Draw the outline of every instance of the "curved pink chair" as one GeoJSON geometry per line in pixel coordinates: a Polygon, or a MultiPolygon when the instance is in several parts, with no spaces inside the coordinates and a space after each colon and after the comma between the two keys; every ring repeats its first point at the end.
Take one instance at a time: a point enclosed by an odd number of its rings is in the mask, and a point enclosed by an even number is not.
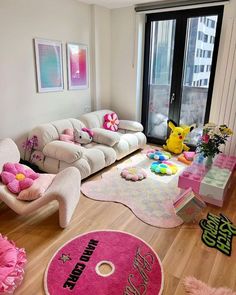
{"type": "MultiPolygon", "coordinates": [[[[6,186],[0,182],[0,201],[2,201],[15,212],[20,215],[25,215],[29,214],[43,206],[52,201],[57,200],[59,204],[59,223],[62,228],[64,228],[68,226],[71,220],[74,211],[79,201],[80,195],[80,191],[81,177],[80,173],[78,169],[74,167],[69,167],[57,174],[54,179],[52,183],[47,190],[43,196],[35,200],[31,201],[24,201],[16,199],[16,196],[10,192],[8,190],[6,186]]],[[[0,172],[3,166],[6,162],[19,162],[20,158],[20,154],[18,149],[15,143],[9,138],[5,138],[7,139],[0,140],[0,172]]]]}

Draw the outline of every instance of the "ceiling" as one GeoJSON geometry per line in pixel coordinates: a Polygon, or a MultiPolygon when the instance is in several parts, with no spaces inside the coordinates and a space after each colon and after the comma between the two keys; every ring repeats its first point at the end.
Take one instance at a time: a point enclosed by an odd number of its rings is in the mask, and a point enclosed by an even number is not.
{"type": "Polygon", "coordinates": [[[89,4],[94,4],[106,7],[111,9],[125,7],[131,6],[137,4],[144,3],[157,2],[157,0],[80,0],[78,1],[83,2],[89,4]]]}

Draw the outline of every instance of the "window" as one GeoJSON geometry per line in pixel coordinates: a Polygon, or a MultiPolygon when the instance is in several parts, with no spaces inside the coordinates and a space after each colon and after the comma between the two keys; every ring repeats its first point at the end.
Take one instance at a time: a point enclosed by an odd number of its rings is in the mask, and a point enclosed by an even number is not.
{"type": "MultiPolygon", "coordinates": [[[[144,62],[144,75],[142,113],[142,120],[144,127],[144,131],[149,141],[161,144],[165,142],[168,132],[166,121],[168,118],[174,120],[177,124],[184,125],[190,125],[194,124],[201,129],[201,126],[208,121],[214,78],[217,54],[223,11],[223,6],[216,6],[187,10],[181,10],[147,14],[144,62]],[[153,119],[156,114],[160,115],[164,118],[164,123],[157,126],[153,119]],[[211,29],[212,24],[211,20],[215,20],[215,30],[211,29]],[[212,35],[216,37],[216,42],[212,43],[213,41],[212,35]],[[212,72],[209,68],[212,63],[212,72]],[[208,58],[210,55],[212,59],[208,58]]],[[[190,135],[189,142],[195,145],[198,139],[198,134],[190,135]]]]}
{"type": "Polygon", "coordinates": [[[211,20],[210,25],[211,28],[215,28],[215,21],[213,20],[211,20]]]}
{"type": "Polygon", "coordinates": [[[210,72],[211,70],[211,65],[207,65],[207,72],[210,72]]]}
{"type": "Polygon", "coordinates": [[[198,40],[202,40],[202,34],[203,34],[200,30],[198,33],[198,40]]]}

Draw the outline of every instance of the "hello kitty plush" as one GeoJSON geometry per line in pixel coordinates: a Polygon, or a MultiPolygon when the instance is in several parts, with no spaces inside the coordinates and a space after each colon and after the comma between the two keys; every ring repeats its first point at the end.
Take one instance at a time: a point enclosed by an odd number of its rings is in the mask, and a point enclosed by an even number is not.
{"type": "Polygon", "coordinates": [[[94,135],[93,131],[87,128],[83,128],[80,130],[75,129],[74,134],[74,141],[77,143],[83,144],[87,144],[91,142],[93,139],[93,135],[94,135]]]}
{"type": "Polygon", "coordinates": [[[93,138],[93,131],[87,128],[83,128],[80,130],[76,129],[74,130],[70,128],[64,130],[63,135],[62,133],[59,137],[59,140],[75,144],[79,145],[82,144],[87,144],[91,142],[93,138]]]}

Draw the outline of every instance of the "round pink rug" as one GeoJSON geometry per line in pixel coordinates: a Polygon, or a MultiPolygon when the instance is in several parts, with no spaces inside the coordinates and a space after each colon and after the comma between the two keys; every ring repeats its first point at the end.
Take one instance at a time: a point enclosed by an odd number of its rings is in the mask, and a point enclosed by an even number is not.
{"type": "Polygon", "coordinates": [[[162,293],[163,285],[163,272],[161,263],[159,258],[150,246],[142,240],[137,237],[127,233],[118,231],[94,231],[78,236],[61,247],[52,258],[45,273],[44,282],[45,290],[46,294],[54,295],[68,294],[95,295],[130,295],[134,294],[157,295],[162,293]]]}

